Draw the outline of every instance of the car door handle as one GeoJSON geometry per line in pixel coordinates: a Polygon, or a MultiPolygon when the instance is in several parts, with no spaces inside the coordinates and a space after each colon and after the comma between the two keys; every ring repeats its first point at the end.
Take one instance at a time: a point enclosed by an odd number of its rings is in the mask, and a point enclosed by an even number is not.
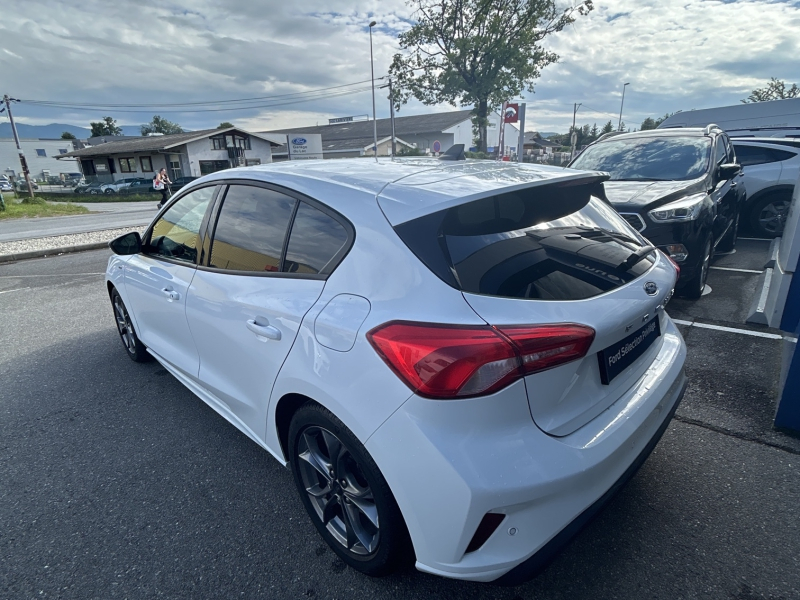
{"type": "Polygon", "coordinates": [[[165,296],[169,302],[176,301],[180,299],[180,294],[177,292],[168,288],[163,288],[162,292],[165,296]]]}
{"type": "Polygon", "coordinates": [[[255,322],[257,321],[251,319],[247,321],[247,328],[258,336],[277,341],[281,339],[281,331],[276,327],[269,325],[261,325],[255,322]]]}
{"type": "Polygon", "coordinates": [[[737,183],[732,181],[731,186],[732,189],[737,187],[737,183]]]}

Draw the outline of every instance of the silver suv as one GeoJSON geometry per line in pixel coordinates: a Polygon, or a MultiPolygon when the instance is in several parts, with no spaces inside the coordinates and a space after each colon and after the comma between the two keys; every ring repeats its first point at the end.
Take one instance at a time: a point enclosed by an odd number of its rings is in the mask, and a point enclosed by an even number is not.
{"type": "Polygon", "coordinates": [[[748,195],[747,201],[742,213],[742,218],[748,223],[755,234],[761,237],[774,237],[782,234],[788,213],[794,187],[800,173],[800,139],[782,138],[731,138],[736,156],[743,168],[744,180],[748,195]]]}

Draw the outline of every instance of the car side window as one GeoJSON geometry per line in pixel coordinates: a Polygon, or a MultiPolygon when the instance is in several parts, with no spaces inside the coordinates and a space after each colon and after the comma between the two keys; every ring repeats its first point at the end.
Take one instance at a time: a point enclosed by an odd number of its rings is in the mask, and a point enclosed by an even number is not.
{"type": "Polygon", "coordinates": [[[715,157],[714,164],[718,166],[726,162],[727,158],[726,148],[724,142],[724,137],[718,137],[715,152],[715,157]]]}
{"type": "Polygon", "coordinates": [[[756,146],[742,145],[736,147],[737,156],[743,166],[756,165],[782,161],[796,156],[795,153],[756,146]]]}
{"type": "Polygon", "coordinates": [[[191,263],[196,263],[199,233],[204,216],[214,193],[215,187],[211,186],[198,189],[177,200],[159,219],[154,226],[145,253],[191,263]]]}
{"type": "Polygon", "coordinates": [[[340,258],[340,252],[347,242],[348,238],[347,231],[344,226],[331,216],[305,202],[300,202],[291,231],[283,271],[291,273],[314,274],[329,274],[337,264],[336,258],[340,258]]]}
{"type": "Polygon", "coordinates": [[[728,137],[723,135],[723,139],[726,150],[726,157],[727,155],[726,162],[729,163],[736,163],[736,158],[734,150],[732,146],[728,137]]]}
{"type": "Polygon", "coordinates": [[[230,185],[219,212],[211,247],[209,266],[215,268],[234,271],[271,272],[280,271],[281,261],[285,239],[297,201],[291,197],[276,191],[260,187],[244,185],[230,185]]]}

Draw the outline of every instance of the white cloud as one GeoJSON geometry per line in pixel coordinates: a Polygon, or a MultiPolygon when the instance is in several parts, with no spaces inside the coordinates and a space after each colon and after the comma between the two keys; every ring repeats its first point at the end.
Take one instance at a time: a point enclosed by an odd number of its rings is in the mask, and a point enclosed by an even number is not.
{"type": "MultiPolygon", "coordinates": [[[[4,92],[19,98],[89,103],[192,102],[287,94],[369,79],[369,20],[380,22],[373,32],[376,75],[384,75],[397,48],[396,34],[406,27],[410,9],[403,0],[335,0],[298,2],[210,0],[168,0],[164,2],[85,0],[80,5],[52,0],[5,0],[0,29],[0,68],[4,92]]],[[[645,118],[679,110],[736,103],[772,76],[800,83],[800,39],[800,7],[794,1],[744,0],[725,2],[715,0],[617,0],[605,3],[595,1],[596,10],[545,43],[561,55],[561,62],[546,68],[528,99],[529,128],[564,131],[572,121],[572,102],[582,102],[578,123],[616,121],[622,82],[631,81],[626,93],[624,121],[635,127],[645,118]]],[[[293,102],[260,109],[175,114],[151,109],[136,114],[110,109],[87,111],[57,109],[21,104],[14,110],[21,122],[37,123],[57,121],[83,125],[111,113],[122,124],[141,124],[157,113],[190,128],[213,126],[225,120],[256,129],[312,124],[336,116],[371,113],[371,96],[366,91],[305,102],[293,102]]],[[[410,103],[401,114],[450,109],[410,103]]],[[[382,90],[377,103],[379,116],[388,116],[388,103],[382,90]]]]}

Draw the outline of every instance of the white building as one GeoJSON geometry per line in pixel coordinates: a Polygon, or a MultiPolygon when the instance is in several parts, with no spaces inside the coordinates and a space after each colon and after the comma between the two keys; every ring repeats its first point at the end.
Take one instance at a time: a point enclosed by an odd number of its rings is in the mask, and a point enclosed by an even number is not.
{"type": "Polygon", "coordinates": [[[70,152],[60,160],[78,158],[85,176],[106,181],[132,177],[153,177],[154,172],[166,167],[172,180],[187,176],[196,177],[235,166],[247,166],[273,162],[271,148],[279,145],[260,135],[235,128],[213,129],[166,135],[139,137],[127,137],[117,140],[110,136],[107,142],[70,152]]]}
{"type": "MultiPolygon", "coordinates": [[[[36,180],[43,180],[48,176],[58,176],[63,173],[80,173],[80,168],[76,159],[57,160],[63,155],[73,150],[71,140],[53,139],[21,139],[20,144],[26,158],[31,176],[36,180]]],[[[12,177],[22,177],[22,172],[17,148],[13,138],[0,138],[0,174],[12,177]]]]}

